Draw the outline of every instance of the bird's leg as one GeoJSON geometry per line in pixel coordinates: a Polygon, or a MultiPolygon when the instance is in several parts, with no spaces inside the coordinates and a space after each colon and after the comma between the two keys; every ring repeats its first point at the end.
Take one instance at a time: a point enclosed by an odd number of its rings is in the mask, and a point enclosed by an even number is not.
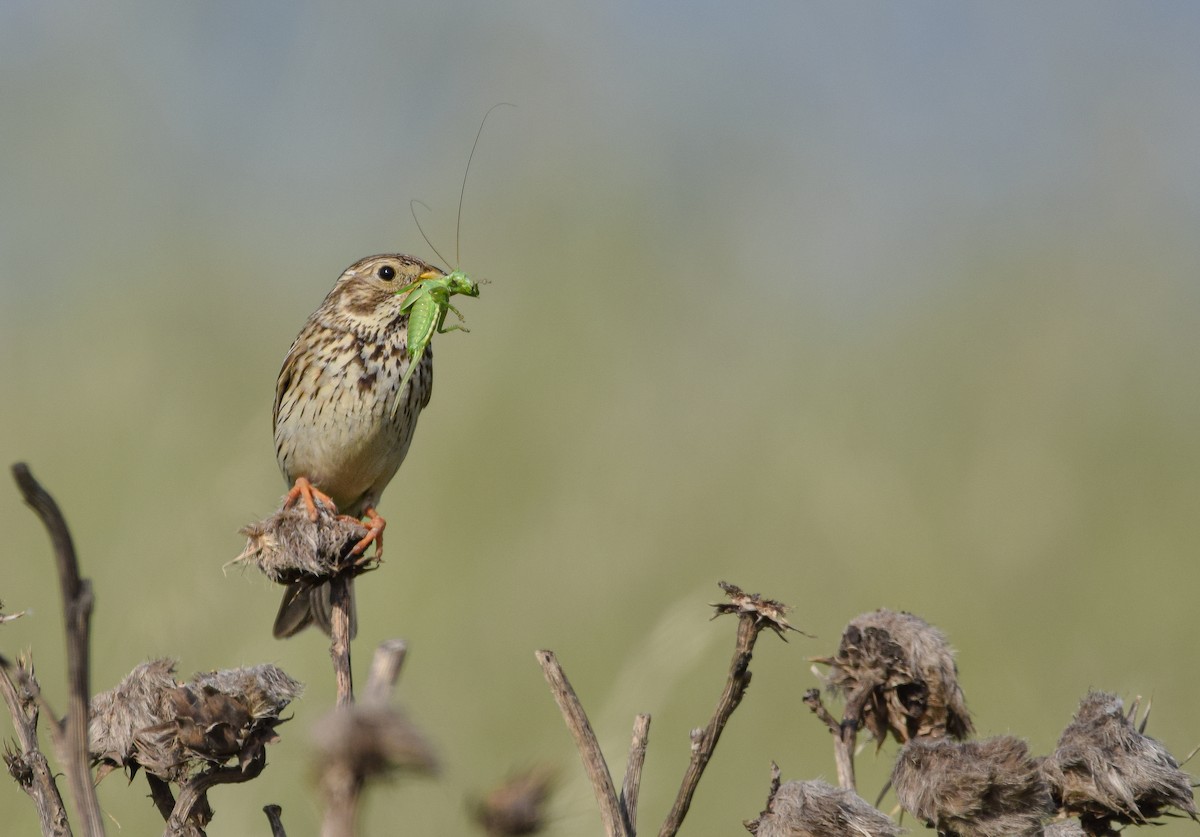
{"type": "Polygon", "coordinates": [[[305,477],[298,477],[285,498],[283,505],[284,510],[289,508],[302,498],[307,508],[311,521],[316,522],[318,518],[318,512],[316,506],[318,501],[327,506],[335,513],[337,512],[336,504],[328,495],[318,489],[305,477]]]}
{"type": "Polygon", "coordinates": [[[382,554],[382,536],[386,522],[372,506],[363,510],[367,520],[366,526],[368,530],[367,535],[360,540],[351,551],[349,555],[361,555],[373,541],[376,545],[375,559],[379,559],[382,554]]]}

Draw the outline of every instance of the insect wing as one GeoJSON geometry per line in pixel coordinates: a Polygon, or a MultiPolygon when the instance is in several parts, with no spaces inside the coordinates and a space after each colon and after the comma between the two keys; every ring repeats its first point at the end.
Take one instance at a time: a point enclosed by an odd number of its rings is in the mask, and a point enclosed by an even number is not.
{"type": "Polygon", "coordinates": [[[407,331],[407,347],[409,355],[422,352],[432,336],[435,327],[436,317],[439,306],[432,296],[426,294],[418,297],[410,309],[407,331]]]}
{"type": "MultiPolygon", "coordinates": [[[[422,281],[410,286],[401,305],[401,312],[412,308],[416,301],[429,293],[428,282],[422,281]]],[[[406,293],[402,290],[396,293],[406,293]]]]}

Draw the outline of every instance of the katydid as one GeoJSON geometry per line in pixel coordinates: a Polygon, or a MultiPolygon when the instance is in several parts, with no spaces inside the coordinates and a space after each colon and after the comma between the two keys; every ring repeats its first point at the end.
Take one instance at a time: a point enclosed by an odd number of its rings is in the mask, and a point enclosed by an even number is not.
{"type": "Polygon", "coordinates": [[[406,386],[421,360],[434,334],[456,330],[469,331],[464,325],[457,324],[446,327],[444,323],[448,312],[452,311],[463,322],[463,315],[450,301],[451,297],[457,294],[473,297],[479,297],[479,285],[462,271],[457,269],[445,275],[431,271],[421,274],[418,282],[407,288],[407,295],[401,306],[401,311],[408,311],[407,342],[408,366],[401,381],[393,409],[394,413],[406,386]]]}
{"type": "MultiPolygon", "coordinates": [[[[432,271],[421,274],[417,282],[396,293],[407,293],[400,310],[408,312],[407,337],[407,351],[409,363],[400,383],[392,411],[394,415],[401,401],[401,396],[420,362],[434,334],[456,330],[469,331],[464,325],[444,326],[447,314],[451,311],[463,322],[463,314],[449,301],[453,295],[479,296],[479,286],[460,269],[456,268],[447,275],[432,271]]],[[[458,255],[458,233],[461,229],[463,197],[471,163],[485,124],[492,111],[501,106],[514,106],[509,103],[499,103],[488,110],[481,122],[467,162],[460,193],[456,237],[456,263],[458,255]]],[[[415,204],[420,201],[414,201],[409,204],[414,220],[426,241],[442,260],[446,261],[425,234],[415,213],[415,204]]]]}

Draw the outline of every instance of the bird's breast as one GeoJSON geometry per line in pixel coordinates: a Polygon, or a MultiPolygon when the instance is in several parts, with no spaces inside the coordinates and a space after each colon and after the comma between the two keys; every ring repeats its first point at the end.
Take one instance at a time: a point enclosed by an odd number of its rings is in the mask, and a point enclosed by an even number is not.
{"type": "Polygon", "coordinates": [[[276,445],[280,467],[289,483],[303,475],[332,497],[342,511],[355,515],[359,504],[373,505],[404,459],[432,379],[432,353],[426,352],[397,405],[397,393],[410,359],[402,340],[365,341],[351,334],[334,335],[293,369],[287,390],[281,394],[275,429],[276,445]]]}

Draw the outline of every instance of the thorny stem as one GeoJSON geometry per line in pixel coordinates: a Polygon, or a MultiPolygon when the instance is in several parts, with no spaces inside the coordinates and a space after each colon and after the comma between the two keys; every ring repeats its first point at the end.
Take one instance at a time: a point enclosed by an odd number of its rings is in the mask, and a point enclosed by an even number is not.
{"type": "Polygon", "coordinates": [[[207,800],[207,791],[214,785],[245,782],[256,778],[266,766],[266,748],[259,748],[250,761],[243,766],[213,767],[194,776],[183,785],[164,832],[164,837],[178,837],[204,834],[202,828],[213,816],[207,800]]]}
{"type": "Polygon", "coordinates": [[[752,657],[752,651],[759,632],[766,624],[759,621],[757,613],[747,613],[739,616],[736,646],[726,684],[713,716],[706,728],[697,731],[693,736],[691,759],[676,799],[668,816],[660,830],[659,837],[672,837],[677,833],[690,806],[693,796],[704,770],[714,751],[718,740],[728,720],[741,701],[751,680],[751,673],[748,667],[752,657]]]}
{"type": "MultiPolygon", "coordinates": [[[[8,672],[9,661],[0,657],[0,689],[12,717],[20,750],[19,754],[6,751],[5,760],[11,773],[21,787],[33,800],[38,813],[42,835],[68,837],[72,834],[65,808],[51,769],[45,755],[39,748],[37,736],[39,708],[33,696],[25,697],[19,692],[8,672]]],[[[21,672],[26,680],[33,681],[32,669],[27,669],[21,672]]]]}
{"type": "Polygon", "coordinates": [[[174,810],[176,800],[168,782],[148,772],[144,772],[150,791],[150,798],[165,822],[169,820],[174,810]]]}
{"type": "Polygon", "coordinates": [[[89,633],[93,599],[90,582],[80,576],[78,563],[69,530],[58,505],[32,475],[26,463],[12,465],[12,472],[24,500],[38,515],[50,536],[54,549],[63,602],[67,641],[68,675],[68,707],[64,724],[53,722],[53,731],[86,837],[98,837],[104,833],[101,811],[89,768],[88,735],[89,705],[89,633]]]}

